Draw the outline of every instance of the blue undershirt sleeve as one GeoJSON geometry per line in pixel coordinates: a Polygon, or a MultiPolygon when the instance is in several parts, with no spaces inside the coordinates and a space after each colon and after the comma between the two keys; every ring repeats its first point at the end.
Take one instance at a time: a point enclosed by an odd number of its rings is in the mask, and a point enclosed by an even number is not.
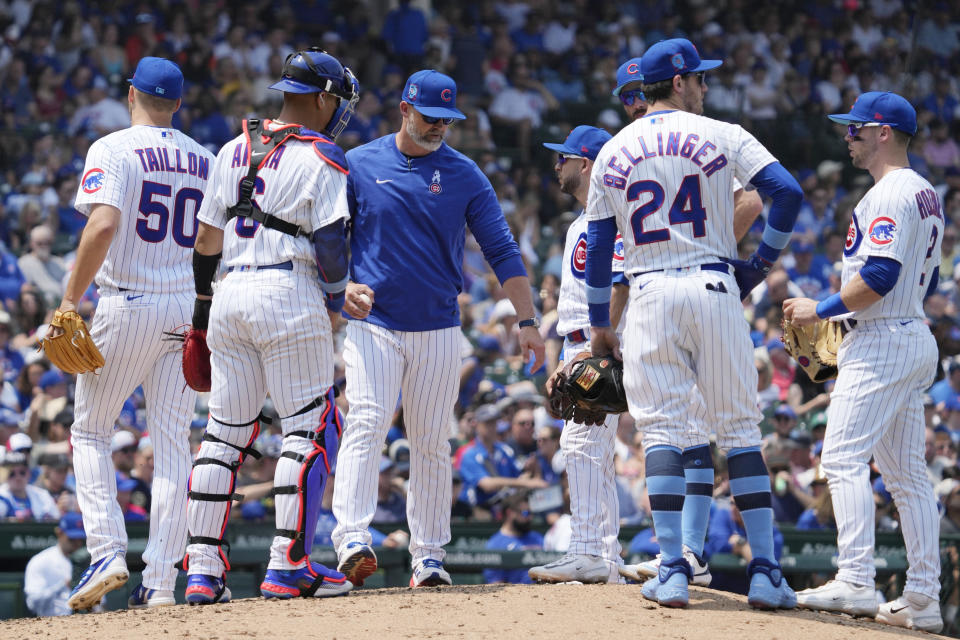
{"type": "Polygon", "coordinates": [[[756,254],[771,264],[777,260],[781,251],[789,242],[803,198],[803,192],[798,182],[778,161],[766,166],[753,177],[750,182],[763,195],[772,198],[772,204],[763,233],[763,237],[757,249],[756,254]]]}
{"type": "Polygon", "coordinates": [[[892,258],[876,256],[869,256],[864,266],[859,272],[860,276],[869,287],[880,296],[884,296],[892,290],[896,283],[901,269],[901,264],[892,258]]]}
{"type": "Polygon", "coordinates": [[[927,290],[925,294],[924,299],[936,292],[939,282],[939,266],[934,268],[934,270],[931,276],[927,290]]]}
{"type": "Polygon", "coordinates": [[[616,219],[611,217],[601,220],[592,220],[588,223],[585,285],[591,326],[604,327],[610,326],[610,306],[612,265],[610,257],[613,252],[617,229],[616,219]]]}

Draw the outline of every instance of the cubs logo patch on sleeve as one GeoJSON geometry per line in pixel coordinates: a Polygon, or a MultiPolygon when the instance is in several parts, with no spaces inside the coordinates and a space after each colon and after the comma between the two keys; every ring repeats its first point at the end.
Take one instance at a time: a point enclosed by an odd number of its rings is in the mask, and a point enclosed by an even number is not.
{"type": "Polygon", "coordinates": [[[88,171],[82,178],[82,187],[84,192],[88,194],[94,193],[101,189],[104,183],[105,177],[105,172],[99,168],[95,168],[88,171]]]}
{"type": "Polygon", "coordinates": [[[577,278],[582,280],[585,276],[585,270],[587,250],[587,241],[585,233],[581,233],[573,249],[570,260],[570,266],[572,275],[577,278]]]}
{"type": "Polygon", "coordinates": [[[890,217],[879,217],[872,222],[869,229],[869,233],[870,241],[874,244],[882,246],[887,245],[893,242],[896,231],[896,223],[890,217]]]}
{"type": "Polygon", "coordinates": [[[614,256],[613,258],[615,262],[624,262],[624,245],[622,235],[618,232],[615,239],[614,252],[614,256]]]}
{"type": "Polygon", "coordinates": [[[856,252],[860,245],[862,237],[857,217],[855,210],[852,215],[846,238],[844,250],[844,255],[848,257],[852,256],[856,252]]]}

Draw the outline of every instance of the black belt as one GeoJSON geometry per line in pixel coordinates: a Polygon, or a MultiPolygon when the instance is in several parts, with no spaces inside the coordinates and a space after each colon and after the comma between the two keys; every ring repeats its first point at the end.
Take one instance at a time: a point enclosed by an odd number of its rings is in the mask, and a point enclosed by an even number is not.
{"type": "Polygon", "coordinates": [[[574,344],[582,343],[588,341],[590,338],[586,330],[580,329],[565,335],[565,339],[574,344]]]}
{"type": "Polygon", "coordinates": [[[844,336],[851,331],[857,327],[858,321],[854,319],[849,318],[839,321],[841,330],[841,336],[844,336]]]}
{"type": "Polygon", "coordinates": [[[259,265],[254,267],[253,265],[237,267],[229,267],[226,271],[231,272],[236,270],[241,272],[246,271],[280,270],[291,271],[293,270],[293,264],[291,260],[285,262],[268,265],[259,265]]]}
{"type": "MultiPolygon", "coordinates": [[[[729,274],[729,264],[722,262],[717,263],[706,263],[693,268],[699,268],[699,270],[707,270],[721,272],[729,274]]],[[[681,271],[685,268],[666,268],[664,269],[657,269],[631,273],[629,277],[635,277],[653,273],[676,271],[681,271]]]]}

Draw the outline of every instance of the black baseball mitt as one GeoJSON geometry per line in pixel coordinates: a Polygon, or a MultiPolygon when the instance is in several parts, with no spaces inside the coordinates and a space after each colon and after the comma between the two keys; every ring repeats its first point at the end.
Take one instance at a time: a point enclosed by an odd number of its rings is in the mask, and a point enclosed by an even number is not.
{"type": "Polygon", "coordinates": [[[553,417],[586,425],[602,425],[608,414],[618,414],[627,410],[627,404],[623,381],[623,364],[611,356],[595,357],[585,351],[555,373],[547,383],[548,411],[553,417]]]}

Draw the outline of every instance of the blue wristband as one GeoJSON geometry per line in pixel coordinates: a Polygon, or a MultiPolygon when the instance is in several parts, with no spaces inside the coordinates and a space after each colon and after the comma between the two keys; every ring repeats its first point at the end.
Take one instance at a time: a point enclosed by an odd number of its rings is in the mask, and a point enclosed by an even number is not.
{"type": "Polygon", "coordinates": [[[849,313],[849,310],[843,302],[839,292],[816,304],[816,312],[817,316],[822,319],[832,317],[849,313]]]}

